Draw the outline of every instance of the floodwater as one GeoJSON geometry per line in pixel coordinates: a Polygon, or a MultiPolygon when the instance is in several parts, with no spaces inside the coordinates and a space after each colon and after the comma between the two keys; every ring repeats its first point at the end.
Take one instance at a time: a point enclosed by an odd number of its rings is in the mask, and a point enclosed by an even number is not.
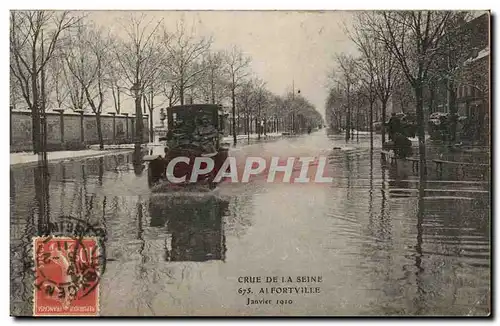
{"type": "Polygon", "coordinates": [[[49,166],[50,179],[44,190],[37,168],[30,166],[11,167],[11,311],[13,315],[32,315],[33,281],[32,237],[57,224],[59,233],[70,227],[69,221],[87,223],[104,230],[105,268],[100,281],[100,315],[320,315],[348,316],[371,315],[488,315],[490,311],[490,252],[490,182],[473,174],[464,176],[451,170],[439,177],[429,166],[428,180],[421,184],[410,163],[394,165],[381,163],[379,151],[370,152],[368,137],[346,144],[342,136],[328,137],[323,130],[310,135],[242,146],[233,149],[231,155],[241,157],[261,155],[290,156],[327,156],[326,174],[333,176],[333,182],[326,184],[267,183],[265,177],[252,179],[249,184],[223,183],[212,194],[181,193],[152,195],[147,183],[147,172],[133,165],[132,153],[54,163],[49,166]],[[271,294],[272,288],[305,286],[315,293],[271,294]],[[247,277],[261,277],[261,283],[240,283],[247,277]],[[271,302],[246,305],[250,300],[266,299],[271,302]],[[278,277],[274,283],[265,283],[267,277],[278,277]],[[244,293],[250,287],[252,294],[244,293]]]}

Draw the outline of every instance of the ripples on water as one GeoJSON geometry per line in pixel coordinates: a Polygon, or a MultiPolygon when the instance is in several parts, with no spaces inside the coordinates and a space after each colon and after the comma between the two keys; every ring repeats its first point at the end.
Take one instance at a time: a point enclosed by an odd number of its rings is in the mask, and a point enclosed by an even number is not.
{"type": "Polygon", "coordinates": [[[107,264],[101,283],[101,313],[105,315],[226,314],[288,314],[287,310],[271,307],[245,308],[243,298],[237,295],[237,277],[244,275],[323,275],[322,295],[297,298],[297,304],[288,309],[296,314],[361,315],[484,315],[490,312],[490,207],[489,184],[481,179],[462,180],[451,173],[437,179],[431,170],[423,192],[419,190],[419,182],[410,165],[397,168],[381,164],[378,152],[371,155],[366,138],[347,145],[339,138],[328,139],[321,133],[305,137],[248,146],[235,151],[236,155],[324,155],[328,157],[328,173],[335,178],[331,185],[268,184],[260,178],[247,185],[224,184],[210,196],[150,194],[146,172],[134,166],[132,155],[125,154],[54,164],[49,167],[50,179],[45,194],[34,184],[40,184],[40,176],[34,167],[11,167],[11,290],[12,314],[30,316],[33,288],[33,268],[31,238],[49,223],[57,223],[65,215],[105,228],[107,264]]]}

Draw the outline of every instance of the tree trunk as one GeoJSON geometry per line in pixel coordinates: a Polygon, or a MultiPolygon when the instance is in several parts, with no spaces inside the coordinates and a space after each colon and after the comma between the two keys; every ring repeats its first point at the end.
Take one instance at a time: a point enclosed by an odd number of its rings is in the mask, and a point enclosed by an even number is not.
{"type": "Polygon", "coordinates": [[[215,90],[214,75],[214,71],[212,68],[211,73],[212,73],[211,76],[211,96],[212,104],[215,104],[215,90]]]}
{"type": "Polygon", "coordinates": [[[121,109],[120,94],[119,88],[117,86],[117,109],[116,107],[117,114],[120,114],[121,109]]]}
{"type": "Polygon", "coordinates": [[[232,96],[232,126],[233,140],[233,144],[235,145],[237,144],[236,127],[236,116],[235,99],[235,95],[234,82],[233,84],[231,98],[232,96]]]}
{"type": "MultiPolygon", "coordinates": [[[[33,150],[34,154],[38,154],[40,150],[40,134],[41,130],[40,125],[40,113],[38,93],[37,76],[36,72],[31,74],[32,90],[33,97],[32,100],[32,106],[31,110],[32,122],[32,140],[33,150]]],[[[33,68],[31,69],[36,69],[36,65],[37,64],[33,63],[33,68]]]]}
{"type": "Polygon", "coordinates": [[[386,129],[385,122],[386,124],[387,104],[387,99],[381,101],[382,119],[382,124],[381,128],[382,136],[382,143],[383,145],[386,141],[386,129]]]}
{"type": "Polygon", "coordinates": [[[101,114],[100,112],[96,112],[95,116],[96,118],[97,131],[99,144],[99,147],[102,151],[104,149],[103,138],[101,120],[101,114]]]}
{"type": "Polygon", "coordinates": [[[142,117],[141,100],[141,96],[137,96],[135,100],[136,112],[136,121],[135,126],[136,134],[135,132],[136,142],[135,140],[136,147],[140,147],[140,144],[142,144],[142,136],[143,130],[142,126],[143,124],[142,117]]]}
{"type": "MultiPolygon", "coordinates": [[[[41,128],[42,132],[41,133],[39,150],[42,152],[42,157],[43,165],[46,169],[47,161],[47,128],[46,105],[45,82],[45,68],[42,67],[40,74],[40,93],[37,95],[40,99],[40,113],[39,117],[41,117],[41,123],[42,121],[41,128]]],[[[44,62],[44,50],[43,29],[41,32],[41,61],[44,62]]],[[[61,123],[60,127],[62,132],[64,127],[61,123]]],[[[61,137],[61,143],[63,140],[61,137]]]]}
{"type": "Polygon", "coordinates": [[[450,127],[450,140],[454,141],[456,139],[457,121],[458,117],[457,115],[458,109],[456,103],[456,89],[452,84],[452,86],[449,90],[449,111],[451,120],[450,127]]]}
{"type": "Polygon", "coordinates": [[[357,106],[356,111],[356,141],[359,142],[359,106],[357,106]]]}
{"type": "Polygon", "coordinates": [[[417,132],[419,144],[419,174],[421,179],[425,178],[426,172],[426,164],[425,141],[425,126],[424,122],[423,101],[423,89],[422,82],[418,81],[414,87],[415,94],[416,100],[416,110],[417,128],[417,132]]]}
{"type": "Polygon", "coordinates": [[[435,83],[433,83],[429,85],[429,107],[430,113],[436,112],[435,107],[436,91],[436,87],[435,83]]]}
{"type": "Polygon", "coordinates": [[[184,105],[184,86],[182,80],[181,81],[181,82],[179,86],[179,93],[180,105],[184,105]]]}
{"type": "Polygon", "coordinates": [[[246,134],[249,135],[250,133],[250,117],[249,113],[247,113],[246,118],[246,134]]]}
{"type": "Polygon", "coordinates": [[[248,118],[247,119],[246,108],[244,111],[243,127],[244,134],[246,135],[248,130],[247,122],[248,118]]]}
{"type": "Polygon", "coordinates": [[[150,141],[153,142],[154,142],[154,138],[153,121],[153,112],[154,108],[152,107],[153,106],[149,107],[149,127],[150,141]]]}
{"type": "Polygon", "coordinates": [[[154,95],[152,91],[150,94],[150,106],[148,107],[149,111],[149,126],[150,142],[154,142],[154,138],[153,121],[154,102],[154,95]]]}
{"type": "Polygon", "coordinates": [[[237,134],[240,134],[241,133],[240,112],[240,108],[238,105],[237,112],[237,134]]]}
{"type": "Polygon", "coordinates": [[[246,124],[246,128],[247,142],[251,141],[250,140],[250,125],[251,123],[250,116],[247,111],[245,123],[246,124]]]}
{"type": "Polygon", "coordinates": [[[347,107],[346,126],[346,134],[345,138],[346,142],[349,141],[351,133],[351,116],[350,99],[349,90],[348,88],[347,95],[347,107]]]}
{"type": "Polygon", "coordinates": [[[258,140],[260,140],[261,136],[261,126],[260,122],[261,116],[260,118],[261,112],[261,107],[259,103],[258,110],[258,115],[256,121],[257,119],[257,123],[256,127],[257,127],[258,140]]]}
{"type": "Polygon", "coordinates": [[[368,120],[369,125],[370,137],[370,149],[373,150],[373,111],[374,99],[371,99],[370,101],[369,118],[369,122],[368,120]]]}
{"type": "Polygon", "coordinates": [[[350,126],[350,109],[348,108],[346,116],[346,131],[345,140],[349,142],[351,129],[350,126]]]}

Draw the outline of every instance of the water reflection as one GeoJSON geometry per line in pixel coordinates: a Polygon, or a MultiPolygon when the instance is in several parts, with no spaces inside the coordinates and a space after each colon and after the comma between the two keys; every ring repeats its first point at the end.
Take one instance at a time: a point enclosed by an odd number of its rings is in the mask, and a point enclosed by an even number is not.
{"type": "Polygon", "coordinates": [[[393,198],[410,197],[414,195],[410,191],[414,188],[414,183],[410,183],[409,179],[411,175],[408,170],[403,165],[403,167],[396,164],[392,164],[388,167],[389,175],[389,183],[388,181],[390,191],[389,192],[390,196],[393,198]]]}
{"type": "Polygon", "coordinates": [[[37,166],[34,170],[34,184],[38,186],[35,187],[36,196],[35,194],[35,201],[37,205],[38,235],[48,235],[48,225],[50,221],[50,203],[49,186],[50,178],[49,173],[46,167],[42,166],[37,166]]]}
{"type": "Polygon", "coordinates": [[[418,192],[417,215],[417,223],[416,227],[417,231],[416,240],[416,245],[415,249],[416,253],[415,258],[415,265],[416,269],[415,273],[416,281],[417,292],[415,300],[416,314],[420,315],[424,313],[425,297],[426,292],[424,288],[423,278],[424,276],[424,269],[422,265],[423,253],[423,239],[424,231],[423,227],[424,219],[424,210],[425,208],[424,203],[424,199],[426,183],[425,174],[420,174],[418,192]]]}
{"type": "Polygon", "coordinates": [[[10,169],[10,195],[11,205],[15,203],[16,191],[16,181],[14,177],[13,171],[14,170],[10,169]]]}
{"type": "MultiPolygon", "coordinates": [[[[252,270],[256,274],[288,275],[291,270],[322,275],[325,280],[325,296],[308,298],[300,303],[304,313],[372,314],[486,314],[489,310],[490,208],[489,184],[462,180],[438,180],[433,173],[424,182],[411,173],[411,165],[402,168],[378,164],[378,151],[372,152],[362,141],[351,150],[331,152],[333,146],[343,146],[343,140],[317,138],[317,148],[307,143],[310,156],[322,151],[329,154],[329,171],[336,177],[330,187],[289,186],[255,182],[245,185],[221,185],[220,196],[204,196],[151,194],[142,165],[137,164],[138,153],[122,154],[49,165],[47,173],[35,167],[11,167],[11,297],[13,314],[32,314],[33,277],[32,238],[49,225],[66,226],[68,216],[104,229],[107,266],[102,285],[103,313],[162,314],[183,312],[195,314],[202,304],[209,312],[229,304],[228,310],[246,313],[239,304],[237,293],[226,281],[252,270]]],[[[303,140],[296,138],[291,141],[283,140],[282,148],[292,143],[298,147],[303,140]]]]}
{"type": "Polygon", "coordinates": [[[135,176],[141,176],[143,171],[145,168],[145,167],[142,161],[143,155],[143,150],[140,148],[135,148],[134,152],[133,153],[132,158],[135,176]]]}
{"type": "Polygon", "coordinates": [[[224,260],[226,251],[225,244],[225,237],[223,227],[223,218],[227,213],[229,205],[228,201],[222,200],[214,196],[197,198],[178,196],[173,197],[169,196],[155,195],[150,199],[149,206],[151,219],[150,226],[160,228],[166,226],[170,237],[170,245],[167,245],[166,252],[166,260],[171,261],[193,261],[224,260]]]}

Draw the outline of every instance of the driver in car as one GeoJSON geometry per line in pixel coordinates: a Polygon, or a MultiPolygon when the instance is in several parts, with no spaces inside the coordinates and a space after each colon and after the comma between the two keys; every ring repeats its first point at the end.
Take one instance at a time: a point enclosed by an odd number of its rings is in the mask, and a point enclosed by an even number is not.
{"type": "Polygon", "coordinates": [[[216,153],[215,143],[217,135],[217,131],[215,127],[209,121],[208,117],[205,116],[200,119],[202,120],[197,119],[197,124],[194,132],[194,136],[195,142],[201,146],[204,152],[209,153],[216,153]]]}

